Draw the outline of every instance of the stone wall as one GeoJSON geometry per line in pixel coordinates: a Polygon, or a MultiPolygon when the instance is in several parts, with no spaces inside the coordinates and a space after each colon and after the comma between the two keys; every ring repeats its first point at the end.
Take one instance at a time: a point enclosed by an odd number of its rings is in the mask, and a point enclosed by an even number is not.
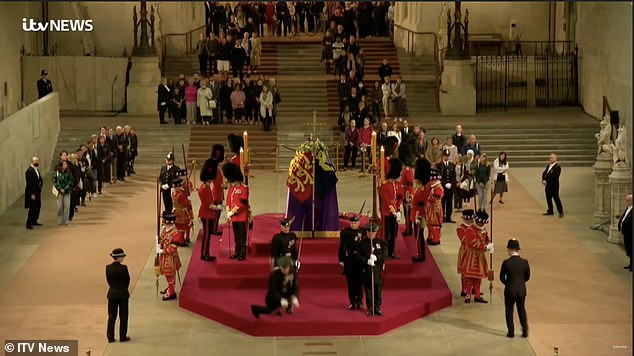
{"type": "Polygon", "coordinates": [[[3,153],[0,157],[0,205],[0,216],[16,201],[23,196],[25,184],[25,171],[30,163],[31,157],[36,156],[40,157],[40,171],[44,179],[50,179],[52,160],[60,128],[59,111],[59,98],[57,93],[53,92],[45,97],[27,106],[0,122],[0,149],[3,153]]]}

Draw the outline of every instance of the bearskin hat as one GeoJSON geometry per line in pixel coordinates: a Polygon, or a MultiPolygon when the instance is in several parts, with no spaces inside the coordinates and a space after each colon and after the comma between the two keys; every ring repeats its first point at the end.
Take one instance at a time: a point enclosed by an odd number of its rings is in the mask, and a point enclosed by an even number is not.
{"type": "Polygon", "coordinates": [[[229,149],[232,153],[237,154],[239,154],[241,148],[245,147],[244,146],[244,141],[241,135],[237,135],[232,133],[227,136],[228,143],[229,149]]]}
{"type": "Polygon", "coordinates": [[[398,146],[398,139],[394,136],[391,136],[387,137],[384,144],[384,148],[385,156],[392,156],[395,152],[398,146]]]}
{"type": "Polygon", "coordinates": [[[230,183],[237,182],[242,182],[244,181],[244,177],[241,171],[239,166],[233,163],[230,162],[226,163],[222,166],[222,172],[224,176],[230,183]]]}
{"type": "Polygon", "coordinates": [[[389,161],[389,165],[390,167],[389,172],[386,173],[386,179],[397,179],[401,176],[402,166],[401,160],[397,158],[391,158],[389,161]]]}
{"type": "Polygon", "coordinates": [[[224,146],[219,144],[214,144],[212,148],[210,158],[219,161],[224,161],[224,146]]]}
{"type": "Polygon", "coordinates": [[[406,143],[403,143],[398,146],[398,156],[399,158],[402,162],[404,166],[411,167],[414,165],[416,158],[414,154],[410,145],[406,143]]]}
{"type": "Polygon", "coordinates": [[[218,169],[218,160],[214,159],[215,158],[210,158],[205,161],[201,169],[200,174],[200,178],[201,182],[210,181],[208,180],[213,180],[216,178],[218,169]]]}
{"type": "Polygon", "coordinates": [[[431,164],[427,159],[423,158],[418,158],[416,161],[415,166],[414,179],[420,181],[423,186],[428,183],[430,179],[431,169],[431,164]]]}
{"type": "Polygon", "coordinates": [[[479,224],[482,225],[487,224],[489,216],[488,213],[482,210],[481,210],[476,213],[475,221],[479,224]]]}

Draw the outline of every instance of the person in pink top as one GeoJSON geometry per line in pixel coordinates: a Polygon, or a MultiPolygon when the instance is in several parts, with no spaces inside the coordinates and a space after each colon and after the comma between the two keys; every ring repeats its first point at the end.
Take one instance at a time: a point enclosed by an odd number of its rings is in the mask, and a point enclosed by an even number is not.
{"type": "Polygon", "coordinates": [[[197,94],[198,88],[194,84],[193,79],[189,79],[189,85],[185,89],[186,113],[186,120],[188,125],[191,125],[195,123],[197,115],[197,94]]]}
{"type": "Polygon", "coordinates": [[[359,144],[360,150],[362,154],[362,170],[366,169],[365,165],[371,161],[369,158],[372,136],[373,131],[374,132],[373,128],[370,123],[370,119],[366,117],[363,121],[363,126],[359,130],[359,144]]]}
{"type": "Polygon", "coordinates": [[[245,93],[242,88],[240,83],[235,83],[234,90],[231,94],[230,99],[232,104],[232,108],[234,113],[234,123],[242,124],[244,114],[245,102],[246,98],[245,93]]]}

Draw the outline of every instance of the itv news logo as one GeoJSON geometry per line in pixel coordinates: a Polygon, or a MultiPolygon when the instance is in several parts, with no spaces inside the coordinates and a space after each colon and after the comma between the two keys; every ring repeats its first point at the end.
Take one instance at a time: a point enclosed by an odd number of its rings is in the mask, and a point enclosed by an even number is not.
{"type": "Polygon", "coordinates": [[[93,31],[93,23],[91,19],[87,20],[71,20],[67,19],[51,20],[47,22],[40,22],[32,19],[22,18],[22,27],[24,32],[41,32],[45,31],[58,32],[89,32],[93,31]]]}

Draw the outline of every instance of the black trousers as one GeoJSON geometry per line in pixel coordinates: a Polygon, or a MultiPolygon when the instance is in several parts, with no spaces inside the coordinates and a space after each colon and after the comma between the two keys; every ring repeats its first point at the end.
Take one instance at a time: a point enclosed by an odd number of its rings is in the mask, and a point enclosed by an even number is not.
{"type": "Polygon", "coordinates": [[[164,211],[172,212],[173,208],[173,203],[171,193],[171,189],[166,190],[162,191],[162,195],[164,206],[164,211]]]}
{"type": "Polygon", "coordinates": [[[117,178],[120,179],[124,179],[126,174],[127,164],[127,155],[124,151],[123,153],[118,153],[117,156],[117,178]]]}
{"type": "Polygon", "coordinates": [[[248,222],[232,222],[234,237],[235,246],[234,253],[235,256],[244,258],[246,257],[247,229],[248,222]]]}
{"type": "Polygon", "coordinates": [[[547,202],[548,210],[546,210],[550,213],[553,213],[553,207],[552,200],[554,200],[558,213],[563,214],[563,208],[559,195],[559,187],[550,187],[546,186],[545,191],[546,198],[547,202]]]}
{"type": "Polygon", "coordinates": [[[404,203],[403,206],[403,213],[404,215],[406,228],[405,233],[410,234],[413,232],[413,223],[411,220],[411,205],[408,203],[404,203]]]}
{"type": "Polygon", "coordinates": [[[417,248],[417,257],[420,257],[422,261],[426,261],[426,253],[425,244],[426,240],[424,236],[424,229],[425,227],[423,223],[418,223],[414,225],[416,226],[415,227],[418,231],[416,232],[418,237],[417,248]]]}
{"type": "Polygon", "coordinates": [[[120,340],[127,338],[128,320],[128,316],[129,310],[128,306],[129,298],[108,298],[108,311],[107,334],[107,338],[110,340],[114,340],[114,327],[118,312],[120,324],[119,333],[120,340]]]}
{"type": "MultiPolygon", "coordinates": [[[[361,271],[357,271],[353,269],[346,274],[347,290],[348,290],[349,304],[362,304],[362,298],[363,292],[362,288],[361,271]]],[[[355,262],[351,262],[345,261],[346,264],[351,263],[355,262]]]]}
{"type": "Polygon", "coordinates": [[[442,204],[444,213],[444,220],[446,221],[450,221],[453,208],[452,206],[453,204],[453,191],[454,190],[443,187],[444,192],[442,200],[442,204]]]}
{"type": "Polygon", "coordinates": [[[165,114],[167,111],[167,105],[162,105],[164,106],[160,106],[159,113],[160,123],[166,123],[165,118],[165,114]]]}
{"type": "Polygon", "coordinates": [[[352,169],[356,169],[356,161],[358,148],[356,147],[352,147],[348,145],[346,145],[344,149],[344,168],[348,168],[348,164],[350,160],[350,156],[352,155],[352,158],[351,163],[352,169]]]}
{"type": "MultiPolygon", "coordinates": [[[[265,306],[257,305],[251,305],[252,312],[257,315],[264,314],[270,314],[277,310],[282,306],[279,300],[273,301],[268,299],[265,301],[266,305],[265,306]]],[[[291,303],[292,293],[279,293],[282,297],[288,300],[289,304],[288,309],[292,308],[291,303]]]]}
{"type": "Polygon", "coordinates": [[[206,256],[211,256],[210,246],[212,230],[213,226],[213,218],[201,218],[203,227],[202,233],[201,254],[201,260],[206,256]]]}
{"type": "Polygon", "coordinates": [[[263,125],[264,131],[270,131],[271,121],[271,116],[266,115],[268,116],[262,118],[263,122],[263,125]]]}
{"type": "Polygon", "coordinates": [[[26,198],[29,199],[29,206],[27,219],[26,224],[26,226],[31,226],[38,222],[39,217],[41,208],[41,197],[40,195],[36,195],[36,199],[34,200],[30,200],[30,196],[26,198]]]}
{"type": "MultiPolygon", "coordinates": [[[[382,300],[382,288],[383,284],[382,281],[377,283],[375,280],[374,289],[374,312],[379,311],[381,306],[382,300]]],[[[366,306],[367,310],[372,310],[372,292],[371,283],[366,283],[364,287],[366,295],[366,306]]]]}
{"type": "Polygon", "coordinates": [[[204,55],[198,55],[199,63],[199,68],[201,76],[204,77],[207,73],[207,56],[203,54],[204,55]]]}
{"type": "Polygon", "coordinates": [[[231,63],[232,71],[233,78],[237,78],[239,76],[241,82],[243,81],[244,73],[244,65],[240,63],[231,63]]]}
{"type": "Polygon", "coordinates": [[[396,218],[394,215],[391,214],[383,217],[384,224],[383,229],[384,238],[388,244],[388,256],[395,256],[395,241],[397,234],[398,226],[396,218]]]}
{"type": "Polygon", "coordinates": [[[514,305],[517,305],[518,316],[524,333],[528,331],[527,316],[526,317],[525,302],[526,296],[513,296],[505,295],[505,313],[507,328],[509,333],[514,333],[514,319],[513,321],[514,305]]]}
{"type": "Polygon", "coordinates": [[[70,192],[70,197],[69,218],[69,222],[70,220],[71,222],[74,217],[75,212],[75,208],[79,205],[79,191],[74,189],[73,189],[71,193],[70,192]]]}

